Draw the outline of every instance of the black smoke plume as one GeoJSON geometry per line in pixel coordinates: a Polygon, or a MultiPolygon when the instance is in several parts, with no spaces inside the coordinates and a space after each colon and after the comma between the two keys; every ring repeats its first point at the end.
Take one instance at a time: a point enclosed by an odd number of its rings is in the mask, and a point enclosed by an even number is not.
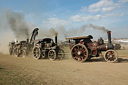
{"type": "Polygon", "coordinates": [[[16,38],[25,38],[29,37],[29,30],[30,28],[29,23],[28,25],[24,18],[24,15],[20,12],[16,12],[9,10],[4,10],[3,15],[4,16],[9,27],[8,28],[9,30],[10,28],[13,32],[16,38]]]}

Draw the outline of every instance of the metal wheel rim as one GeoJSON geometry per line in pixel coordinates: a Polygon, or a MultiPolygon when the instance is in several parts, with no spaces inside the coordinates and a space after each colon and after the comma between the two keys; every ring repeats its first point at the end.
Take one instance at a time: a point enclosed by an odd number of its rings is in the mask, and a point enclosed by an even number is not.
{"type": "Polygon", "coordinates": [[[25,58],[26,56],[26,50],[23,50],[22,57],[25,58]]]}
{"type": "Polygon", "coordinates": [[[118,59],[118,55],[117,51],[113,50],[110,50],[106,51],[104,55],[104,59],[108,62],[116,62],[118,59]]]}
{"type": "Polygon", "coordinates": [[[17,55],[17,50],[15,49],[13,49],[13,55],[17,55]]]}
{"type": "Polygon", "coordinates": [[[40,48],[36,47],[33,49],[33,55],[35,59],[39,59],[40,57],[40,48]]]}
{"type": "Polygon", "coordinates": [[[50,50],[48,53],[48,58],[51,60],[55,60],[56,58],[56,54],[55,50],[50,50]]]}
{"type": "Polygon", "coordinates": [[[88,58],[88,50],[84,45],[80,44],[76,44],[75,47],[74,45],[71,51],[71,54],[74,60],[82,62],[86,61],[88,58]],[[80,55],[77,54],[80,52],[80,55]]]}
{"type": "Polygon", "coordinates": [[[16,53],[16,57],[20,57],[19,49],[17,49],[16,53]]]}

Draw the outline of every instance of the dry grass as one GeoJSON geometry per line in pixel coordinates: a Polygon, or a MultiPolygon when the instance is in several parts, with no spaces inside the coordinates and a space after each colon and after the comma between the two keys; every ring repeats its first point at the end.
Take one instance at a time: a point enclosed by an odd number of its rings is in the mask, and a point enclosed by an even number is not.
{"type": "Polygon", "coordinates": [[[109,85],[126,85],[128,82],[128,77],[127,73],[128,69],[127,70],[128,64],[128,51],[127,47],[125,50],[117,50],[119,55],[120,61],[119,63],[106,63],[104,60],[100,59],[92,59],[92,61],[91,62],[81,63],[76,62],[73,60],[68,58],[71,58],[70,54],[70,50],[68,46],[64,46],[62,47],[66,54],[66,59],[64,60],[58,61],[42,60],[44,59],[38,60],[36,60],[31,57],[23,58],[18,58],[16,57],[3,54],[0,54],[0,85],[109,85]],[[99,76],[98,78],[96,77],[99,76]],[[105,82],[100,82],[103,81],[105,82]]]}

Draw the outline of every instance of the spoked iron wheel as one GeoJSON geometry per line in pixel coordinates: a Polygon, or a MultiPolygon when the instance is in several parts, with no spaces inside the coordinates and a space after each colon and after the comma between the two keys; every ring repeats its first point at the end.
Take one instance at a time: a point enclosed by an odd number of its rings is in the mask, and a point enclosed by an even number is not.
{"type": "Polygon", "coordinates": [[[33,55],[35,59],[40,59],[41,57],[41,51],[39,47],[34,47],[33,51],[33,55]]]}
{"type": "Polygon", "coordinates": [[[15,47],[13,50],[13,55],[16,56],[17,54],[17,49],[15,47]]]}
{"type": "Polygon", "coordinates": [[[16,57],[20,57],[20,53],[21,55],[20,51],[22,50],[18,49],[17,49],[16,53],[16,57]]]}
{"type": "Polygon", "coordinates": [[[64,51],[61,49],[59,49],[57,57],[58,57],[58,59],[62,60],[63,59],[65,55],[64,56],[64,51]]]}
{"type": "Polygon", "coordinates": [[[26,50],[22,50],[22,56],[24,59],[27,55],[27,54],[26,50]]]}
{"type": "Polygon", "coordinates": [[[51,60],[55,60],[56,58],[56,51],[54,50],[50,50],[48,53],[48,58],[51,60]]]}
{"type": "Polygon", "coordinates": [[[118,53],[114,50],[109,50],[107,51],[106,51],[104,55],[104,59],[108,62],[116,62],[118,59],[118,53]]]}
{"type": "Polygon", "coordinates": [[[82,62],[86,61],[88,58],[88,49],[86,48],[87,47],[81,44],[77,44],[74,46],[73,47],[71,51],[71,54],[74,60],[82,62]]]}

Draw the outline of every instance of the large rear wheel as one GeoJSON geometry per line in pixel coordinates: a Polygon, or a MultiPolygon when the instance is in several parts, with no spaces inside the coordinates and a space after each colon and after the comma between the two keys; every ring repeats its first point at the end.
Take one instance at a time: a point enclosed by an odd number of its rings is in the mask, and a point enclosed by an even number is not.
{"type": "Polygon", "coordinates": [[[75,47],[74,45],[71,51],[71,54],[74,60],[82,62],[86,61],[88,58],[88,50],[85,45],[80,44],[76,44],[75,47]]]}
{"type": "Polygon", "coordinates": [[[33,57],[36,59],[40,59],[41,57],[41,51],[40,47],[34,47],[33,52],[33,57]]]}
{"type": "Polygon", "coordinates": [[[24,59],[27,55],[27,53],[25,49],[23,50],[22,51],[22,56],[24,59]]]}
{"type": "Polygon", "coordinates": [[[16,51],[16,57],[20,57],[21,52],[20,51],[22,50],[18,49],[16,51]]]}

